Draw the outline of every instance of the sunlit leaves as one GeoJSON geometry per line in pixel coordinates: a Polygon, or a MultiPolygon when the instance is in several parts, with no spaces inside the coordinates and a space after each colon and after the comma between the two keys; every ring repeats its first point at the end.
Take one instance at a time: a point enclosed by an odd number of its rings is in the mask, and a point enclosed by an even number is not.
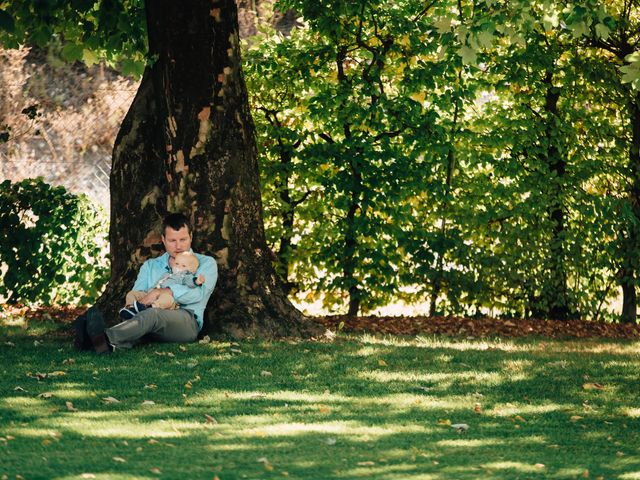
{"type": "Polygon", "coordinates": [[[72,302],[87,303],[95,299],[106,280],[108,269],[105,255],[106,231],[101,215],[86,197],[72,195],[62,187],[51,187],[39,179],[29,179],[14,183],[5,180],[0,187],[0,261],[8,266],[0,284],[0,293],[11,302],[33,303],[37,302],[66,304],[72,302]]]}
{"type": "Polygon", "coordinates": [[[625,65],[621,66],[619,69],[622,74],[622,83],[631,83],[635,90],[640,90],[640,52],[635,52],[630,54],[625,57],[625,65]]]}
{"type": "Polygon", "coordinates": [[[53,42],[63,42],[62,57],[69,62],[78,61],[86,61],[89,65],[103,59],[111,66],[118,68],[122,66],[127,74],[139,75],[147,53],[146,28],[144,16],[143,3],[139,1],[125,2],[99,2],[80,0],[69,2],[42,2],[35,0],[17,0],[8,3],[0,12],[0,44],[13,49],[20,44],[30,44],[44,47],[53,42]],[[122,64],[123,61],[136,62],[135,67],[130,63],[122,64]]]}
{"type": "Polygon", "coordinates": [[[277,242],[289,234],[296,247],[290,254],[290,273],[300,288],[322,291],[327,305],[343,303],[346,295],[354,297],[367,309],[388,298],[398,284],[397,270],[405,257],[395,248],[410,213],[402,205],[403,191],[419,189],[421,172],[417,175],[417,160],[432,139],[422,131],[434,119],[434,113],[425,110],[426,93],[422,75],[424,62],[437,61],[438,38],[428,33],[428,20],[417,25],[410,20],[424,7],[418,2],[407,1],[394,4],[393,10],[381,2],[355,8],[340,3],[327,10],[317,11],[314,5],[302,2],[296,4],[305,14],[305,19],[313,28],[293,30],[290,39],[274,38],[260,44],[261,62],[250,61],[249,87],[258,103],[258,124],[265,127],[264,145],[277,161],[266,173],[274,179],[265,183],[265,206],[281,218],[289,207],[285,198],[292,202],[304,197],[307,201],[295,204],[294,231],[280,229],[281,221],[274,222],[270,233],[277,242]],[[341,12],[338,29],[332,22],[337,12],[341,12]],[[251,75],[253,68],[262,75],[254,82],[251,75]],[[318,260],[315,266],[303,260],[310,257],[318,260]],[[264,75],[268,72],[276,77],[266,81],[264,75]],[[283,196],[283,188],[291,192],[283,196]]]}

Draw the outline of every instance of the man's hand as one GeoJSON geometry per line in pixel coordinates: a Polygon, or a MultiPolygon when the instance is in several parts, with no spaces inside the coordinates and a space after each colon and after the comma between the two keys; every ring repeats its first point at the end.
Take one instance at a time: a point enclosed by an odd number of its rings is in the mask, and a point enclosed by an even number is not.
{"type": "Polygon", "coordinates": [[[159,289],[153,289],[147,292],[147,294],[138,301],[145,305],[150,305],[154,303],[158,299],[161,294],[166,293],[173,295],[171,289],[167,288],[163,288],[159,289]]]}

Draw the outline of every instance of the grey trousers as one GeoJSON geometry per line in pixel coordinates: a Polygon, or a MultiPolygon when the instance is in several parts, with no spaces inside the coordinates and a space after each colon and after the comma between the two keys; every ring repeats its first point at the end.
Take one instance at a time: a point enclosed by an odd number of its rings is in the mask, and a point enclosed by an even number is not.
{"type": "Polygon", "coordinates": [[[147,336],[153,340],[163,342],[188,343],[196,340],[198,333],[198,326],[191,312],[183,309],[170,310],[154,308],[149,308],[133,317],[105,330],[110,343],[117,348],[131,348],[141,341],[142,337],[147,336]]]}

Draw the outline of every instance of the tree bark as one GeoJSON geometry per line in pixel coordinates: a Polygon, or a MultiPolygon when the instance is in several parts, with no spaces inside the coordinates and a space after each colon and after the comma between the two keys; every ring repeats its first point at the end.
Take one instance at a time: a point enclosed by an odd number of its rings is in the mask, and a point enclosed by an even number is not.
{"type": "MultiPolygon", "coordinates": [[[[444,257],[446,253],[447,227],[447,221],[449,205],[452,191],[454,175],[456,168],[456,156],[455,147],[456,137],[458,130],[458,122],[462,107],[460,98],[456,96],[452,122],[449,133],[449,146],[447,154],[447,174],[445,184],[445,192],[441,206],[440,231],[440,236],[441,248],[438,254],[435,273],[430,294],[429,309],[429,316],[435,316],[441,313],[438,309],[437,303],[442,287],[442,283],[444,276],[444,257]]],[[[460,89],[462,85],[462,69],[459,69],[457,76],[457,82],[460,89]]]]}
{"type": "Polygon", "coordinates": [[[183,212],[190,218],[194,227],[193,250],[216,257],[219,269],[218,283],[206,311],[206,331],[226,334],[236,338],[259,335],[268,337],[318,335],[325,330],[304,317],[288,300],[272,267],[272,258],[265,241],[255,138],[240,61],[237,10],[233,0],[191,0],[185,1],[157,0],[146,2],[150,57],[155,61],[145,72],[139,91],[123,123],[115,143],[111,179],[111,280],[99,303],[107,312],[113,313],[131,287],[142,262],[163,252],[159,230],[162,219],[167,212],[183,212]]]}
{"type": "Polygon", "coordinates": [[[546,86],[545,103],[545,112],[547,116],[546,137],[547,141],[546,162],[550,172],[554,175],[551,180],[552,188],[552,197],[548,212],[549,217],[553,225],[551,239],[549,243],[549,280],[546,291],[543,296],[549,303],[548,314],[551,319],[564,320],[572,316],[568,293],[567,288],[567,277],[565,261],[564,235],[565,225],[563,195],[563,178],[566,172],[566,161],[561,154],[558,145],[556,126],[554,120],[558,118],[558,103],[560,96],[560,91],[553,86],[553,76],[552,72],[547,72],[544,82],[546,86]]]}
{"type": "Polygon", "coordinates": [[[289,272],[291,259],[291,255],[295,247],[293,241],[293,235],[295,220],[295,206],[289,187],[289,183],[293,163],[291,153],[285,146],[281,138],[277,138],[280,150],[280,161],[283,172],[283,178],[278,177],[275,186],[282,204],[282,210],[280,214],[280,220],[282,223],[282,234],[279,240],[279,246],[277,254],[277,263],[276,270],[283,284],[284,289],[287,294],[293,289],[294,285],[289,279],[289,272]]]}
{"type": "Polygon", "coordinates": [[[623,240],[622,257],[622,266],[620,274],[620,282],[623,293],[623,305],[620,319],[624,323],[635,323],[637,319],[637,309],[636,278],[638,274],[638,256],[640,249],[640,233],[637,225],[640,221],[640,93],[632,93],[632,98],[630,102],[630,122],[632,130],[632,141],[629,152],[629,164],[630,186],[628,194],[630,205],[636,221],[629,224],[627,235],[623,240]]]}

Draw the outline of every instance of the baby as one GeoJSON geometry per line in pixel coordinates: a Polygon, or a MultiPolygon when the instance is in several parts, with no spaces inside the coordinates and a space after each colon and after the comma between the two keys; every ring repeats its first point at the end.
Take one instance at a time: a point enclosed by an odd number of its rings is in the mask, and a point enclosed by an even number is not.
{"type": "MultiPolygon", "coordinates": [[[[201,274],[195,275],[199,265],[197,257],[191,252],[180,252],[175,258],[171,273],[168,273],[161,278],[154,288],[166,288],[172,285],[184,285],[191,288],[196,288],[205,283],[205,277],[201,274]]],[[[126,294],[126,306],[119,311],[120,318],[129,319],[149,307],[167,309],[175,309],[180,308],[170,293],[162,293],[155,302],[150,305],[146,305],[139,302],[148,292],[132,290],[126,294]]]]}

